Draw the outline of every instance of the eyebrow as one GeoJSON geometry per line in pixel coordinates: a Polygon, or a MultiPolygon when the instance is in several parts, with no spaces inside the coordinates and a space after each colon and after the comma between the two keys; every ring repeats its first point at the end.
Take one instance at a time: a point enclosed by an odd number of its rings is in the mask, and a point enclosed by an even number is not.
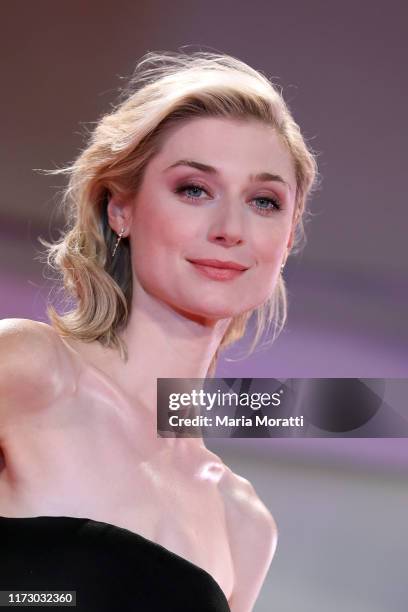
{"type": "MultiPolygon", "coordinates": [[[[194,168],[202,171],[207,173],[216,175],[219,174],[217,169],[214,167],[203,163],[192,160],[182,159],[175,162],[166,168],[164,172],[178,166],[186,166],[194,168]]],[[[291,188],[289,184],[283,177],[278,174],[267,172],[261,172],[254,175],[250,173],[249,177],[250,181],[276,182],[280,182],[284,184],[288,187],[289,191],[291,191],[291,188]]]]}

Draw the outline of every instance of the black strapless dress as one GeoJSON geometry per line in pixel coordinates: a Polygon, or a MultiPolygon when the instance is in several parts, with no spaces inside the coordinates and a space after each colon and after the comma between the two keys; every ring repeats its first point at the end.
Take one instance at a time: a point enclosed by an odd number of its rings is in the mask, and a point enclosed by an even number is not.
{"type": "MultiPolygon", "coordinates": [[[[215,579],[206,571],[162,546],[124,528],[86,518],[59,516],[18,517],[0,517],[0,591],[76,591],[76,609],[82,612],[146,612],[155,611],[178,612],[231,612],[226,597],[215,579]]],[[[21,609],[63,611],[66,607],[47,604],[46,606],[17,606],[21,609]]]]}

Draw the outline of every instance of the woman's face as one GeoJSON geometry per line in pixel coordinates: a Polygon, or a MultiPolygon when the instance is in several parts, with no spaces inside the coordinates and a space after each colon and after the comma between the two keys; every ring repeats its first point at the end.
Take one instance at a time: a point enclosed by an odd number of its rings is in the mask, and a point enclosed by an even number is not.
{"type": "Polygon", "coordinates": [[[135,298],[141,286],[146,292],[193,319],[213,321],[231,317],[262,305],[273,292],[291,238],[296,184],[291,156],[273,129],[257,121],[241,121],[219,118],[196,118],[176,127],[168,134],[159,153],[148,163],[141,186],[129,213],[130,234],[135,298]],[[198,259],[206,259],[235,262],[247,268],[229,279],[221,270],[215,278],[214,268],[202,268],[190,262],[198,259]]]}

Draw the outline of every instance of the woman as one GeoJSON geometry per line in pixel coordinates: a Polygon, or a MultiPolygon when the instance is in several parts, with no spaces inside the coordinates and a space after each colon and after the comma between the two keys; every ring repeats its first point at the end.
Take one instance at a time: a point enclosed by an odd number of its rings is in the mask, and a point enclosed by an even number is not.
{"type": "MultiPolygon", "coordinates": [[[[95,527],[120,538],[120,550],[144,551],[138,572],[145,571],[138,587],[139,609],[228,610],[246,612],[252,610],[276,548],[278,531],[274,519],[248,481],[232,472],[199,438],[158,438],[156,430],[156,378],[202,378],[213,375],[220,350],[242,337],[251,313],[257,314],[257,341],[267,322],[275,325],[275,337],[286,320],[286,299],[282,272],[287,258],[302,236],[306,201],[317,179],[316,162],[280,94],[266,77],[231,56],[202,52],[189,55],[181,53],[148,53],[140,62],[119,104],[99,121],[84,150],[70,167],[55,171],[71,175],[64,199],[68,222],[60,241],[48,246],[48,262],[62,274],[65,291],[75,304],[65,315],[48,306],[51,324],[15,319],[1,321],[1,369],[0,441],[4,459],[0,480],[0,513],[4,535],[13,531],[8,558],[27,558],[27,535],[19,537],[23,527],[39,542],[67,537],[75,556],[83,529],[95,527]],[[154,585],[163,587],[163,572],[156,567],[181,575],[181,585],[157,602],[154,585]],[[147,574],[145,560],[156,559],[147,574]]],[[[59,562],[44,556],[42,580],[54,588],[60,583],[51,570],[59,562]]],[[[118,570],[119,583],[127,567],[112,551],[108,558],[118,570]]],[[[94,584],[87,574],[97,555],[81,567],[82,581],[94,584]]],[[[72,559],[58,578],[72,576],[72,559]]],[[[112,597],[109,580],[99,579],[112,597]]],[[[87,555],[92,545],[81,540],[87,555]]],[[[130,604],[130,596],[121,603],[121,609],[130,604]]],[[[90,608],[96,589],[88,595],[90,608]]],[[[37,548],[31,545],[35,566],[37,548]]]]}

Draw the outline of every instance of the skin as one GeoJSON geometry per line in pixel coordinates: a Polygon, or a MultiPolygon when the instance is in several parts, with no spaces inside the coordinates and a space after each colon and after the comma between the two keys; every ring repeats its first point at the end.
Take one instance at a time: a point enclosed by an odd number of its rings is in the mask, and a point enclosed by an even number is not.
{"type": "Polygon", "coordinates": [[[1,367],[0,434],[0,516],[66,515],[91,518],[130,529],[184,557],[211,573],[227,596],[232,612],[251,612],[276,549],[277,531],[274,519],[247,480],[235,474],[198,439],[156,438],[156,377],[203,378],[232,316],[261,305],[271,294],[293,239],[293,219],[296,183],[291,156],[273,129],[255,121],[238,122],[229,119],[199,118],[184,123],[168,134],[159,153],[149,163],[138,195],[126,202],[112,196],[108,206],[109,223],[118,234],[123,226],[131,244],[134,291],[129,322],[122,335],[129,348],[129,361],[124,365],[116,351],[102,347],[98,342],[86,343],[59,336],[48,324],[14,318],[0,322],[1,367]],[[235,280],[220,282],[201,276],[187,258],[213,258],[238,261],[250,268],[235,280]],[[187,167],[166,168],[183,158],[215,166],[216,175],[187,167]],[[287,183],[249,182],[248,175],[266,171],[282,176],[287,183]],[[265,198],[279,197],[283,208],[264,215],[265,198]],[[206,191],[195,188],[176,194],[177,188],[192,180],[206,191]],[[16,373],[24,374],[24,386],[16,373]]]}
{"type": "Polygon", "coordinates": [[[150,163],[135,201],[121,202],[112,197],[108,207],[110,225],[118,235],[122,227],[131,242],[134,297],[129,323],[122,336],[132,349],[128,363],[117,372],[116,377],[132,396],[143,397],[145,406],[155,407],[154,384],[134,379],[132,372],[154,372],[157,377],[205,377],[212,357],[232,317],[261,305],[273,292],[280,270],[293,241],[293,218],[296,181],[291,156],[273,129],[254,121],[240,122],[217,118],[199,118],[188,122],[168,136],[161,151],[150,163]],[[251,267],[240,277],[230,282],[217,282],[204,278],[192,267],[186,258],[212,258],[236,261],[251,267]],[[185,166],[165,170],[179,159],[193,159],[216,167],[220,174],[216,177],[185,166]],[[267,216],[256,210],[254,197],[281,197],[282,209],[267,216]],[[289,184],[288,188],[278,183],[249,183],[248,174],[269,171],[282,176],[289,184]],[[199,189],[175,195],[174,190],[190,180],[197,181],[207,189],[208,195],[199,189]],[[188,199],[187,194],[195,196],[195,201],[188,199]]]}

